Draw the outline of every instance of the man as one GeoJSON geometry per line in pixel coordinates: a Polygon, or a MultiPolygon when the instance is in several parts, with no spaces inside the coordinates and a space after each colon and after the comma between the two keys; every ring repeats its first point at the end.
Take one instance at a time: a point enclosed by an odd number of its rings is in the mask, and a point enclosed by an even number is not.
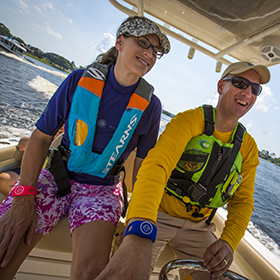
{"type": "Polygon", "coordinates": [[[256,169],[259,162],[257,145],[254,140],[238,121],[243,116],[251,109],[262,89],[260,85],[268,83],[270,79],[269,69],[262,65],[256,65],[246,62],[238,62],[230,65],[224,72],[218,83],[218,89],[219,99],[216,108],[205,106],[179,113],[167,126],[156,145],[144,161],[137,177],[127,217],[128,224],[124,241],[105,270],[98,279],[112,279],[108,274],[114,275],[115,279],[149,279],[149,265],[154,266],[158,257],[168,243],[171,246],[177,258],[200,259],[210,272],[212,277],[219,277],[228,269],[233,260],[233,254],[247,227],[253,210],[253,197],[256,169]],[[228,217],[220,239],[214,235],[215,225],[211,222],[215,213],[215,209],[227,203],[228,217]],[[158,229],[156,241],[153,246],[156,232],[155,221],[158,229]]]}

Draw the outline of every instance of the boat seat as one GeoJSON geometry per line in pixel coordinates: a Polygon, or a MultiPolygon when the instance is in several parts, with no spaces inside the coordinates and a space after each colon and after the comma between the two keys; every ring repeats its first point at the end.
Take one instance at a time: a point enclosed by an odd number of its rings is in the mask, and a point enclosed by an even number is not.
{"type": "Polygon", "coordinates": [[[16,168],[20,167],[22,156],[23,154],[24,153],[17,150],[16,146],[6,146],[8,147],[1,148],[1,152],[0,169],[0,173],[1,173],[8,170],[12,170],[16,168]]]}

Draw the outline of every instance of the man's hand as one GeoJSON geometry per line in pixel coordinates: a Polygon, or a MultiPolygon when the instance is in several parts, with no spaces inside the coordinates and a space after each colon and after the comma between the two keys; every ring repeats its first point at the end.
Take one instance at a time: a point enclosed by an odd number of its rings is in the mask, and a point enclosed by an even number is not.
{"type": "Polygon", "coordinates": [[[13,203],[11,207],[3,216],[0,221],[0,267],[5,267],[12,257],[23,234],[27,231],[25,242],[28,246],[30,244],[32,239],[34,235],[37,224],[37,217],[36,212],[34,206],[34,195],[25,195],[27,196],[14,197],[13,203]]]}
{"type": "Polygon", "coordinates": [[[233,251],[231,247],[226,241],[222,240],[217,240],[217,241],[210,245],[206,250],[204,254],[204,258],[203,265],[205,265],[213,278],[220,276],[227,271],[233,260],[233,251]]]}
{"type": "Polygon", "coordinates": [[[128,234],[124,239],[120,247],[116,252],[111,260],[102,272],[96,279],[97,280],[148,280],[149,278],[150,265],[151,261],[152,240],[143,238],[132,234],[128,234]]]}

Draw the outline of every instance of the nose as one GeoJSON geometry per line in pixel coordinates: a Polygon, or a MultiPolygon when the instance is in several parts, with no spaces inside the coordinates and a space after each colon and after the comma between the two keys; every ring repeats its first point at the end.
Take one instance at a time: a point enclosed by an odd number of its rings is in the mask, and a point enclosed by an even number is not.
{"type": "Polygon", "coordinates": [[[242,90],[242,93],[245,95],[253,95],[252,90],[252,86],[251,85],[245,89],[242,90]]]}
{"type": "Polygon", "coordinates": [[[147,48],[149,49],[144,49],[144,53],[146,57],[151,57],[152,59],[153,55],[153,52],[152,47],[147,48]]]}

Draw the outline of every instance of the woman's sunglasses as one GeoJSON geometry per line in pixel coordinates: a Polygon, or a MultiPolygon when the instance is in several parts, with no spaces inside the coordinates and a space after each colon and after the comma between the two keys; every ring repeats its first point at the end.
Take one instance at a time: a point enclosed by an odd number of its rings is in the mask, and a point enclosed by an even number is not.
{"type": "Polygon", "coordinates": [[[252,94],[256,95],[256,96],[260,95],[260,94],[262,90],[262,86],[259,84],[250,82],[250,81],[245,78],[236,76],[231,76],[221,79],[224,81],[231,81],[232,85],[237,88],[242,89],[246,89],[250,86],[251,86],[251,90],[252,94]]]}
{"type": "Polygon", "coordinates": [[[149,49],[150,47],[152,48],[152,52],[153,56],[159,59],[163,56],[163,52],[157,47],[152,45],[150,41],[145,37],[144,36],[138,37],[128,34],[124,34],[124,37],[135,37],[135,39],[138,45],[144,49],[149,49]]]}

